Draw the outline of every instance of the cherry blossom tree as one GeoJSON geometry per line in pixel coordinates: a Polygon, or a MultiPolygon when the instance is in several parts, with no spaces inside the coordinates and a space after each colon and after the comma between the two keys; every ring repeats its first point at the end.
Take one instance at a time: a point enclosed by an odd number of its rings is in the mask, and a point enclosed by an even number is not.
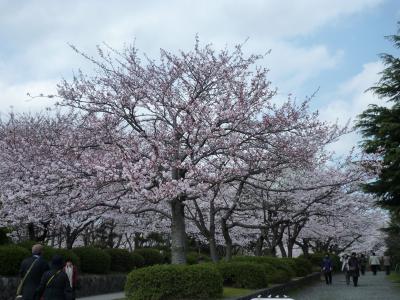
{"type": "Polygon", "coordinates": [[[49,232],[53,228],[63,229],[66,236],[66,244],[68,248],[72,246],[79,233],[87,226],[100,218],[104,211],[109,210],[108,206],[103,204],[117,201],[125,192],[120,179],[116,174],[119,169],[103,141],[96,140],[97,136],[83,129],[82,124],[88,121],[81,119],[74,113],[62,114],[58,112],[53,114],[17,115],[11,114],[9,118],[0,123],[0,149],[1,171],[0,175],[2,220],[7,225],[20,225],[27,224],[30,239],[44,240],[49,232]],[[38,229],[43,233],[40,237],[36,234],[38,229]]]}
{"type": "Polygon", "coordinates": [[[86,75],[81,72],[70,81],[65,80],[59,86],[60,104],[75,108],[99,119],[111,118],[119,121],[130,141],[122,151],[126,158],[122,160],[124,176],[128,179],[132,197],[154,203],[167,202],[170,207],[172,248],[172,262],[185,263],[185,203],[201,197],[216,185],[246,178],[250,175],[283,168],[299,162],[307,163],[322,141],[336,136],[339,130],[320,122],[316,114],[310,114],[306,103],[298,105],[290,100],[279,106],[271,101],[276,91],[270,88],[266,69],[255,65],[260,56],[245,56],[238,45],[234,51],[223,50],[217,53],[210,45],[202,47],[197,40],[194,50],[175,54],[162,50],[159,60],[141,60],[135,47],[130,47],[121,52],[110,49],[106,52],[98,47],[99,59],[80,53],[97,67],[96,75],[86,75]],[[309,135],[317,138],[308,139],[309,135]]]}

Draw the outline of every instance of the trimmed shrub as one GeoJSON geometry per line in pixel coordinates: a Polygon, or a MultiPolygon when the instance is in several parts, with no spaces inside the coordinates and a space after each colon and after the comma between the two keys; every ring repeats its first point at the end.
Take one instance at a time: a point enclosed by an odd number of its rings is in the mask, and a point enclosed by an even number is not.
{"type": "Polygon", "coordinates": [[[42,243],[35,241],[27,240],[17,244],[17,246],[23,247],[31,253],[31,252],[33,245],[37,244],[41,244],[43,247],[42,257],[47,261],[50,262],[53,256],[53,255],[57,254],[53,251],[55,251],[55,248],[49,247],[51,246],[43,245],[42,243]]]}
{"type": "Polygon", "coordinates": [[[80,260],[78,256],[71,250],[65,249],[58,249],[47,246],[44,246],[43,251],[43,258],[46,260],[50,263],[51,263],[52,257],[55,255],[59,255],[63,257],[64,261],[68,260],[67,259],[71,260],[73,264],[79,268],[80,268],[80,260]]]}
{"type": "Polygon", "coordinates": [[[134,269],[143,267],[145,263],[145,261],[143,257],[137,253],[132,252],[131,254],[130,252],[130,254],[132,258],[134,269]]]}
{"type": "Polygon", "coordinates": [[[310,254],[306,257],[302,255],[298,257],[303,257],[309,260],[313,266],[317,266],[320,267],[322,263],[323,259],[325,255],[321,253],[312,253],[314,254],[310,254]]]}
{"type": "Polygon", "coordinates": [[[128,276],[125,287],[125,293],[128,300],[153,300],[190,299],[213,299],[222,297],[223,287],[222,283],[223,281],[222,276],[214,266],[209,264],[193,265],[194,266],[180,265],[157,265],[132,271],[128,276]]]}
{"type": "Polygon", "coordinates": [[[200,254],[196,252],[188,252],[186,256],[187,260],[187,264],[191,265],[196,264],[198,264],[200,261],[205,262],[211,262],[211,258],[209,256],[202,254],[200,254]]]}
{"type": "Polygon", "coordinates": [[[20,268],[21,263],[23,260],[31,255],[31,252],[26,250],[25,248],[12,245],[5,245],[0,247],[0,275],[7,276],[11,276],[18,275],[20,268]]]}
{"type": "Polygon", "coordinates": [[[162,254],[161,254],[159,250],[150,248],[142,248],[134,251],[134,253],[141,255],[144,259],[144,266],[150,266],[158,264],[163,264],[164,262],[164,258],[162,254]]]}
{"type": "Polygon", "coordinates": [[[29,251],[31,254],[31,252],[33,245],[37,244],[39,242],[29,240],[25,240],[27,241],[19,242],[17,245],[17,246],[22,247],[29,251]]]}
{"type": "Polygon", "coordinates": [[[292,277],[289,275],[291,274],[286,271],[281,269],[276,269],[276,271],[271,274],[269,278],[270,278],[271,283],[275,283],[278,284],[282,283],[286,283],[290,281],[292,277]]]}
{"type": "Polygon", "coordinates": [[[292,263],[288,262],[281,258],[266,256],[237,256],[232,259],[234,261],[248,262],[260,264],[268,264],[265,268],[275,270],[273,271],[266,271],[268,282],[273,283],[281,283],[289,281],[289,280],[297,275],[291,265],[292,263]]]}
{"type": "Polygon", "coordinates": [[[11,239],[7,236],[7,233],[10,231],[6,228],[2,227],[0,227],[0,245],[4,245],[9,244],[11,243],[11,239]]]}
{"type": "Polygon", "coordinates": [[[79,257],[81,265],[81,271],[85,273],[96,274],[104,274],[109,272],[110,268],[111,258],[109,254],[102,250],[97,248],[87,247],[80,247],[75,249],[74,247],[73,252],[79,257]]]}
{"type": "Polygon", "coordinates": [[[312,265],[310,261],[302,257],[298,257],[294,259],[295,265],[295,271],[297,276],[305,276],[311,273],[312,273],[312,265]]]}
{"type": "Polygon", "coordinates": [[[171,262],[171,252],[168,248],[168,250],[160,250],[160,253],[163,257],[163,264],[170,264],[171,262]]]}
{"type": "MultiPolygon", "coordinates": [[[[57,249],[51,248],[52,256],[57,255],[59,255],[63,257],[64,261],[69,260],[71,260],[74,265],[79,269],[81,269],[80,260],[79,256],[72,251],[73,250],[65,249],[57,249]]],[[[49,262],[51,261],[50,259],[49,262]]]]}
{"type": "Polygon", "coordinates": [[[135,259],[128,250],[124,249],[120,249],[114,248],[116,249],[106,249],[105,251],[110,255],[111,261],[111,271],[120,272],[128,272],[132,271],[135,267],[135,259]]]}
{"type": "Polygon", "coordinates": [[[245,288],[252,289],[263,288],[267,286],[267,280],[265,272],[263,266],[253,263],[241,262],[221,262],[216,265],[222,276],[224,281],[224,285],[231,286],[239,288],[245,288]]]}
{"type": "Polygon", "coordinates": [[[282,262],[283,261],[290,266],[290,268],[294,270],[295,274],[295,276],[300,277],[306,276],[308,274],[312,272],[312,265],[309,261],[305,259],[300,257],[301,258],[282,258],[282,262]]]}

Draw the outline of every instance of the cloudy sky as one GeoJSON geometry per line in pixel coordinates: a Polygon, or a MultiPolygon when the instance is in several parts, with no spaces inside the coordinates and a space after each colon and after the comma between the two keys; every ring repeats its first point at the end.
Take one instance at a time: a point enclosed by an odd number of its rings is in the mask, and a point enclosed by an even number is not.
{"type": "MultiPolygon", "coordinates": [[[[247,40],[245,48],[249,53],[262,53],[271,52],[262,63],[270,69],[271,80],[282,98],[291,93],[301,100],[319,90],[312,102],[312,108],[319,111],[325,120],[344,123],[358,114],[370,103],[383,103],[379,99],[364,91],[380,78],[377,74],[382,68],[377,53],[394,52],[391,44],[383,38],[397,31],[396,23],[400,18],[400,2],[396,0],[207,0],[124,1],[76,0],[62,1],[46,0],[26,1],[0,0],[0,113],[15,111],[38,111],[51,104],[51,100],[29,99],[26,94],[52,93],[62,77],[70,77],[73,71],[80,67],[90,71],[90,67],[67,46],[71,44],[90,54],[95,54],[95,46],[104,42],[118,49],[134,41],[140,51],[156,58],[161,47],[172,51],[190,49],[197,33],[203,43],[211,43],[217,48],[228,47],[247,40]]],[[[357,138],[350,134],[334,146],[338,153],[343,153],[354,145],[357,138]]]]}

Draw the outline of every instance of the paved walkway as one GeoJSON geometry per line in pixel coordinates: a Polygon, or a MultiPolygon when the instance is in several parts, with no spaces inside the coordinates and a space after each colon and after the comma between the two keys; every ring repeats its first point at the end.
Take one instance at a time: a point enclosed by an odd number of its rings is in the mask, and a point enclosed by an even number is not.
{"type": "MultiPolygon", "coordinates": [[[[333,285],[327,286],[323,281],[307,288],[289,294],[288,296],[296,300],[400,300],[400,284],[396,284],[387,279],[385,274],[381,271],[377,276],[373,276],[371,272],[367,272],[367,275],[360,277],[358,287],[354,287],[352,284],[348,286],[346,285],[344,275],[337,275],[333,277],[333,285]]],[[[111,294],[82,298],[78,298],[78,300],[119,300],[124,298],[124,293],[115,293],[111,294]]]]}
{"type": "Polygon", "coordinates": [[[333,277],[333,285],[327,286],[324,281],[303,290],[293,292],[288,295],[296,300],[400,300],[400,285],[390,281],[383,272],[379,272],[377,276],[373,276],[371,272],[367,272],[367,275],[359,277],[359,286],[355,287],[352,284],[348,286],[346,284],[344,275],[337,275],[333,277]]]}
{"type": "Polygon", "coordinates": [[[123,299],[125,298],[125,294],[123,292],[121,293],[115,293],[102,295],[87,297],[81,298],[77,298],[77,300],[116,300],[123,299]]]}

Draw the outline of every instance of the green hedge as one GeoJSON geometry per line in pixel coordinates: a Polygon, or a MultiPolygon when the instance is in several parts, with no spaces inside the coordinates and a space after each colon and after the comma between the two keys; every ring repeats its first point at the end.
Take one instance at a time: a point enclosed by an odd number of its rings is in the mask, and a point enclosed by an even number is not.
{"type": "Polygon", "coordinates": [[[312,265],[310,261],[304,258],[300,257],[301,258],[282,258],[282,262],[283,261],[287,264],[294,270],[295,274],[295,276],[300,277],[306,276],[312,272],[312,265]]]}
{"type": "Polygon", "coordinates": [[[202,254],[200,254],[196,252],[188,252],[186,256],[187,260],[187,264],[191,265],[200,263],[198,262],[200,261],[207,262],[211,262],[211,258],[209,256],[202,254]]]}
{"type": "Polygon", "coordinates": [[[114,248],[116,249],[106,249],[105,251],[110,255],[111,261],[111,271],[120,272],[129,272],[135,269],[135,259],[131,253],[128,250],[124,249],[120,249],[114,248]]]}
{"type": "Polygon", "coordinates": [[[250,258],[244,257],[238,257],[234,260],[239,261],[245,261],[253,263],[263,267],[266,277],[268,283],[285,283],[289,281],[292,277],[293,271],[287,271],[286,269],[282,269],[282,267],[278,268],[276,267],[278,263],[271,263],[270,259],[268,258],[264,259],[261,257],[255,257],[254,260],[251,256],[250,258]],[[270,262],[265,262],[268,261],[270,262]]]}
{"type": "Polygon", "coordinates": [[[296,273],[292,266],[292,263],[287,262],[283,259],[274,257],[266,256],[237,256],[232,259],[234,261],[250,262],[260,264],[268,264],[276,270],[280,270],[279,275],[272,278],[270,282],[275,283],[281,283],[285,278],[285,282],[296,276],[296,273]],[[279,279],[279,282],[275,281],[279,279]]]}
{"type": "Polygon", "coordinates": [[[312,265],[310,261],[306,259],[301,257],[298,257],[294,259],[295,263],[295,267],[296,275],[299,276],[305,276],[312,273],[313,269],[312,265]]]}
{"type": "Polygon", "coordinates": [[[160,252],[159,250],[150,248],[142,248],[134,251],[134,253],[138,254],[144,258],[144,266],[150,266],[158,264],[163,264],[164,262],[164,257],[160,252]]]}
{"type": "Polygon", "coordinates": [[[109,272],[110,270],[111,258],[109,254],[101,249],[89,247],[81,247],[79,248],[73,248],[73,252],[79,257],[81,265],[81,271],[85,273],[96,274],[104,274],[109,272]]]}
{"type": "Polygon", "coordinates": [[[12,245],[5,245],[0,247],[0,275],[7,276],[14,276],[19,274],[20,266],[23,260],[31,255],[31,252],[26,250],[25,248],[12,245]]]}
{"type": "Polygon", "coordinates": [[[132,271],[128,276],[125,287],[125,293],[128,300],[153,300],[188,299],[213,299],[222,297],[223,289],[223,280],[221,275],[215,267],[209,264],[201,264],[192,266],[178,265],[157,265],[132,271]]]}
{"type": "Polygon", "coordinates": [[[79,269],[81,269],[80,259],[78,255],[73,252],[72,250],[64,249],[59,249],[53,248],[46,246],[43,251],[43,258],[45,259],[50,263],[54,255],[59,255],[63,257],[64,261],[69,260],[71,260],[74,265],[79,269]]]}
{"type": "Polygon", "coordinates": [[[224,280],[224,285],[240,288],[256,289],[261,288],[267,287],[267,278],[263,266],[254,263],[240,262],[221,262],[216,264],[216,266],[220,272],[224,280]]]}
{"type": "Polygon", "coordinates": [[[16,244],[17,246],[22,247],[29,251],[31,254],[31,252],[33,245],[37,244],[39,242],[29,240],[25,240],[27,241],[20,242],[16,244]]]}
{"type": "Polygon", "coordinates": [[[6,245],[11,243],[11,239],[9,238],[7,234],[9,233],[9,229],[8,228],[0,227],[0,245],[6,245]]]}
{"type": "MultiPolygon", "coordinates": [[[[53,248],[49,246],[45,245],[43,245],[43,251],[42,256],[44,259],[50,263],[54,255],[59,255],[63,257],[64,261],[69,260],[71,260],[73,264],[79,268],[80,268],[80,260],[79,256],[75,254],[72,250],[67,249],[63,249],[53,248]]],[[[17,244],[17,246],[23,247],[31,253],[31,250],[33,245],[39,243],[37,242],[28,240],[17,244]]]]}
{"type": "Polygon", "coordinates": [[[132,261],[133,259],[134,269],[135,269],[143,267],[145,263],[145,261],[144,259],[140,254],[136,253],[132,252],[134,253],[131,253],[132,261]]]}

